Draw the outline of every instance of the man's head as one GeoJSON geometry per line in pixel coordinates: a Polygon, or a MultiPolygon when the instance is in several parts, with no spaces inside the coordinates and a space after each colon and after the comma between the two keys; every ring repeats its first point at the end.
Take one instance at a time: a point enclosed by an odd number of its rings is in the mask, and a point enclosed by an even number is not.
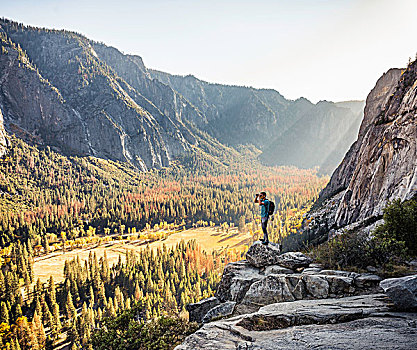
{"type": "Polygon", "coordinates": [[[266,197],[266,192],[260,192],[260,199],[265,199],[266,197]]]}

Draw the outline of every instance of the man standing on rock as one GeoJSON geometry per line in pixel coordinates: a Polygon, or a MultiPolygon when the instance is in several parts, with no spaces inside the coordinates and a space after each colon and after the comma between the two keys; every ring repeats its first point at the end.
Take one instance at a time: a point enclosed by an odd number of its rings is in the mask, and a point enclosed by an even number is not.
{"type": "Polygon", "coordinates": [[[255,201],[255,203],[259,203],[259,204],[261,208],[261,221],[262,229],[264,236],[262,243],[267,245],[269,242],[267,231],[267,226],[269,215],[269,208],[270,202],[266,197],[266,192],[261,192],[260,194],[256,194],[255,201]]]}

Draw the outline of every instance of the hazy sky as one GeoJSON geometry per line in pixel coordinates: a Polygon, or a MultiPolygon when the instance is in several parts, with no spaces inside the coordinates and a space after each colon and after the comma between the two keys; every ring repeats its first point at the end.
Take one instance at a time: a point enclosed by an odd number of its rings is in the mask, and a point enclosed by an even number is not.
{"type": "Polygon", "coordinates": [[[148,67],[176,74],[192,74],[205,81],[276,89],[286,97],[293,99],[303,96],[315,102],[322,99],[337,101],[355,99],[365,99],[380,75],[391,67],[404,67],[411,56],[414,60],[417,50],[417,0],[407,0],[218,0],[36,0],[0,0],[0,15],[27,24],[45,27],[63,28],[79,32],[94,40],[102,41],[127,53],[140,55],[148,67]]]}

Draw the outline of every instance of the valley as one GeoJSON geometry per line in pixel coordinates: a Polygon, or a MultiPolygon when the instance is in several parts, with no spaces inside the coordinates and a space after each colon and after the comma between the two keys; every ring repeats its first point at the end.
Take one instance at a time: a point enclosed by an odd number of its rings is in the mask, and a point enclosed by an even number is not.
{"type": "MultiPolygon", "coordinates": [[[[214,348],[208,339],[222,327],[215,348],[249,348],[265,342],[261,334],[247,332],[314,326],[323,321],[339,332],[340,323],[374,316],[359,310],[361,305],[379,312],[397,311],[382,293],[380,282],[386,277],[397,277],[415,273],[417,250],[417,122],[417,61],[410,60],[406,68],[386,71],[364,101],[333,102],[324,100],[314,103],[305,98],[287,99],[276,90],[206,82],[192,75],[175,75],[147,67],[139,55],[130,54],[72,31],[36,27],[1,18],[0,29],[0,350],[77,350],[176,349],[214,348]],[[274,217],[268,223],[269,244],[261,244],[260,204],[254,202],[262,190],[275,205],[274,217]],[[340,314],[324,299],[341,297],[349,303],[336,302],[340,314]],[[313,313],[297,314],[304,305],[310,305],[313,313]]],[[[389,329],[392,314],[383,314],[389,329]]]]}

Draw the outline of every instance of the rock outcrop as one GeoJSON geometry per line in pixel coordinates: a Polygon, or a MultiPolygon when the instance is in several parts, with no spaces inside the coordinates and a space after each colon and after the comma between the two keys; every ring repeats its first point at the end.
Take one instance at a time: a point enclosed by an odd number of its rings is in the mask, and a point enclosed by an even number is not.
{"type": "MultiPolygon", "coordinates": [[[[266,245],[261,243],[260,241],[256,241],[249,249],[246,255],[246,259],[251,266],[260,267],[264,267],[272,265],[278,265],[278,268],[285,268],[293,270],[302,267],[307,267],[313,261],[309,257],[299,252],[291,252],[280,254],[280,250],[279,246],[273,243],[270,243],[266,245]]],[[[275,270],[275,273],[279,271],[280,270],[275,270]]]]}
{"type": "Polygon", "coordinates": [[[277,263],[277,257],[279,256],[280,250],[278,246],[274,244],[270,243],[266,245],[261,243],[260,241],[256,241],[249,249],[246,255],[246,259],[248,263],[256,267],[260,267],[269,265],[273,265],[277,263]]]}
{"type": "MultiPolygon", "coordinates": [[[[403,309],[411,310],[416,301],[417,280],[416,276],[381,281],[380,277],[371,273],[363,274],[348,271],[324,270],[321,266],[310,261],[308,267],[300,267],[293,265],[296,271],[277,265],[278,257],[287,256],[281,261],[288,261],[289,254],[280,254],[274,246],[267,246],[255,244],[247,253],[256,266],[249,263],[250,259],[226,265],[216,296],[187,306],[190,311],[190,319],[204,324],[201,329],[188,337],[175,350],[220,349],[252,349],[256,350],[277,349],[306,349],[310,348],[341,349],[375,349],[386,348],[409,349],[417,347],[417,313],[398,313],[403,309]],[[388,295],[382,293],[381,286],[388,295]]],[[[291,257],[297,261],[308,261],[307,257],[300,253],[291,253],[291,257]]]]}
{"type": "Polygon", "coordinates": [[[340,165],[334,172],[329,183],[321,193],[315,207],[307,216],[304,222],[304,230],[313,239],[320,240],[319,235],[327,235],[330,231],[341,232],[345,229],[355,228],[370,231],[369,225],[379,220],[386,205],[394,199],[406,200],[412,198],[417,192],[417,61],[410,64],[405,70],[391,69],[380,78],[367,98],[364,117],[359,132],[357,140],[350,148],[340,165]]]}
{"type": "Polygon", "coordinates": [[[191,320],[199,322],[207,322],[214,318],[218,317],[227,310],[227,314],[238,315],[257,311],[260,307],[279,302],[291,302],[297,300],[322,299],[374,293],[382,290],[378,287],[381,277],[370,274],[360,274],[346,271],[324,270],[313,263],[310,258],[299,252],[280,253],[275,245],[264,245],[256,241],[247,253],[247,260],[231,263],[226,266],[216,292],[215,296],[187,306],[191,320]]]}
{"type": "Polygon", "coordinates": [[[319,348],[317,349],[398,349],[409,350],[417,347],[417,334],[416,330],[417,314],[407,313],[398,313],[390,311],[390,303],[385,295],[375,295],[358,296],[336,299],[299,301],[273,304],[263,307],[257,312],[228,319],[212,322],[204,325],[200,330],[186,338],[183,343],[174,349],[179,350],[229,350],[245,349],[258,350],[286,349],[291,350],[319,348]]]}

